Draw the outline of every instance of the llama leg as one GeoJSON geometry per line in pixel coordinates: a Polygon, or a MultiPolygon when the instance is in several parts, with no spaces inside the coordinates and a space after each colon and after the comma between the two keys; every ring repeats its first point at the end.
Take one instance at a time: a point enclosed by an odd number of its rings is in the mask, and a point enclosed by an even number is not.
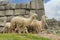
{"type": "Polygon", "coordinates": [[[16,28],[19,34],[21,34],[21,30],[20,29],[21,25],[18,23],[16,28]]]}
{"type": "Polygon", "coordinates": [[[25,33],[28,33],[27,27],[25,27],[25,33]]]}

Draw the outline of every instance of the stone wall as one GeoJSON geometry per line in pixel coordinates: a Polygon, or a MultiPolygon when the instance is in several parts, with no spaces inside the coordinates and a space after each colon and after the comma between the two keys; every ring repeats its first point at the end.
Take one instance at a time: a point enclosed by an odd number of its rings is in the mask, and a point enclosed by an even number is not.
{"type": "MultiPolygon", "coordinates": [[[[10,22],[11,18],[13,18],[14,16],[24,16],[24,17],[29,17],[29,16],[32,16],[30,15],[31,12],[36,12],[38,14],[38,16],[40,16],[39,18],[41,18],[42,15],[44,14],[44,7],[43,7],[42,0],[40,1],[41,3],[40,3],[41,5],[38,5],[38,6],[41,6],[39,8],[36,7],[37,6],[36,1],[34,0],[26,4],[10,4],[8,2],[6,3],[6,2],[1,2],[1,4],[0,4],[0,26],[4,26],[6,22],[10,22]]],[[[38,4],[39,4],[39,3],[38,4]]]]}

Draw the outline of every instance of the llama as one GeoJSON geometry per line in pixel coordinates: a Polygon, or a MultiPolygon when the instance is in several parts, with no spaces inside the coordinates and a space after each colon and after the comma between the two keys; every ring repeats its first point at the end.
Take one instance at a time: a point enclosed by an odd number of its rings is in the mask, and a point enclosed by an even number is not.
{"type": "Polygon", "coordinates": [[[28,32],[37,33],[39,33],[44,26],[45,26],[46,22],[46,16],[44,14],[41,19],[41,21],[35,20],[33,20],[31,24],[28,28],[28,32]]]}
{"type": "Polygon", "coordinates": [[[9,22],[7,22],[4,27],[3,29],[3,33],[9,33],[10,32],[9,28],[10,30],[11,23],[9,22]]]}
{"type": "Polygon", "coordinates": [[[21,33],[21,28],[22,30],[23,28],[23,32],[22,33],[28,33],[26,26],[29,26],[34,19],[36,19],[37,15],[38,14],[33,14],[30,18],[26,18],[18,16],[13,18],[12,17],[11,23],[11,27],[12,33],[15,29],[16,27],[19,31],[17,32],[21,33]]]}

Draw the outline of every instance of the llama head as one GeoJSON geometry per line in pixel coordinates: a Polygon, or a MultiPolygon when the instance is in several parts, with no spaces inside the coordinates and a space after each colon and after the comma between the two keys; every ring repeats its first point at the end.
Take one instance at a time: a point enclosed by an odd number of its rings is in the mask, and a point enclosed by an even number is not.
{"type": "Polygon", "coordinates": [[[37,19],[37,17],[38,17],[36,13],[32,14],[31,18],[33,19],[37,19]]]}
{"type": "Polygon", "coordinates": [[[42,18],[47,18],[47,16],[43,15],[42,14],[42,18]]]}

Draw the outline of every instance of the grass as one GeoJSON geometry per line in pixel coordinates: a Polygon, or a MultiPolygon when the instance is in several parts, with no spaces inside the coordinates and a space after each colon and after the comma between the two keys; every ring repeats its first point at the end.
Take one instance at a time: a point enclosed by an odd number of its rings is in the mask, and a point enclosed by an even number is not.
{"type": "Polygon", "coordinates": [[[50,40],[50,39],[39,36],[37,36],[33,34],[19,34],[21,35],[17,34],[0,34],[0,40],[50,40]]]}

